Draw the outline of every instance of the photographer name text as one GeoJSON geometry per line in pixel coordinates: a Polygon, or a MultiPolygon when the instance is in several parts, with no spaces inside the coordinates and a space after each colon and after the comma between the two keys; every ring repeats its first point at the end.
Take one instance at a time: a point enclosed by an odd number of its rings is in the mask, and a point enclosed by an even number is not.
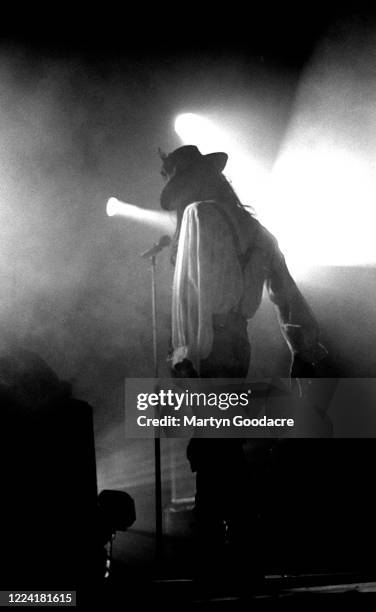
{"type": "Polygon", "coordinates": [[[294,419],[290,418],[269,418],[265,416],[258,418],[249,418],[238,415],[231,418],[224,417],[220,418],[212,417],[200,418],[194,415],[179,417],[169,415],[157,418],[149,417],[145,415],[140,415],[137,419],[137,425],[140,427],[181,427],[210,428],[219,429],[229,427],[294,427],[294,419]]]}

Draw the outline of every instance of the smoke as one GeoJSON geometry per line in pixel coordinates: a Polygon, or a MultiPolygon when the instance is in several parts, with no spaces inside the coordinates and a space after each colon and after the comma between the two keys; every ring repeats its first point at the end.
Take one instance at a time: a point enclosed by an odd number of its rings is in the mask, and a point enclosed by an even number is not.
{"type": "MultiPolygon", "coordinates": [[[[91,63],[75,57],[54,59],[27,49],[3,49],[0,53],[0,308],[1,338],[13,335],[23,347],[38,353],[60,377],[72,383],[74,395],[89,402],[94,409],[99,487],[143,487],[143,498],[152,489],[154,474],[153,446],[140,441],[124,440],[124,377],[153,376],[151,313],[151,280],[148,262],[138,256],[166,232],[132,220],[106,216],[105,206],[110,196],[148,208],[157,209],[162,184],[158,146],[168,152],[181,145],[173,129],[173,119],[186,105],[205,106],[238,125],[245,138],[244,123],[249,116],[253,135],[264,126],[271,126],[266,139],[249,138],[252,144],[268,161],[277,147],[274,132],[281,133],[291,92],[277,86],[279,115],[273,113],[274,95],[269,94],[267,118],[262,117],[261,93],[267,91],[266,79],[259,85],[259,72],[250,75],[233,60],[220,68],[216,63],[160,61],[158,65],[116,60],[91,63]]],[[[168,375],[167,356],[170,331],[170,290],[173,272],[167,249],[158,257],[158,318],[160,369],[162,375],[168,375]]],[[[183,448],[180,459],[190,495],[193,491],[192,478],[183,448]]],[[[163,452],[163,479],[170,477],[169,453],[163,452]]],[[[151,531],[154,501],[150,499],[151,507],[145,509],[151,531]]]]}
{"type": "Polygon", "coordinates": [[[366,21],[350,19],[336,22],[319,43],[301,78],[289,126],[274,169],[269,224],[274,231],[279,230],[281,245],[292,262],[298,265],[367,265],[376,263],[376,253],[374,240],[376,175],[375,170],[376,135],[375,124],[376,80],[375,68],[376,30],[375,20],[366,21]],[[288,224],[287,219],[293,219],[293,223],[288,224]]]}
{"type": "MultiPolygon", "coordinates": [[[[55,57],[20,47],[0,50],[0,134],[0,325],[3,332],[14,334],[24,346],[39,353],[60,376],[72,382],[75,394],[94,405],[99,429],[124,416],[122,380],[127,376],[150,376],[153,371],[151,343],[151,298],[149,265],[138,256],[160,237],[161,230],[130,220],[106,217],[105,206],[109,196],[157,210],[162,183],[157,147],[170,151],[180,144],[171,124],[182,105],[212,99],[219,113],[232,91],[234,108],[238,108],[246,87],[252,101],[265,90],[266,79],[260,82],[260,71],[252,75],[232,61],[220,68],[211,62],[206,66],[200,62],[140,62],[133,58],[89,61],[78,57],[55,57]]],[[[163,371],[169,341],[169,303],[172,272],[167,251],[160,256],[158,275],[160,362],[163,371]]],[[[268,118],[273,115],[269,95],[268,118]]],[[[288,104],[289,95],[280,91],[288,104]]],[[[257,103],[257,118],[262,105],[257,103]]]]}
{"type": "MultiPolygon", "coordinates": [[[[127,375],[146,375],[152,372],[150,320],[150,277],[146,262],[139,261],[139,254],[159,237],[160,230],[120,221],[111,222],[105,214],[105,204],[110,194],[125,195],[141,205],[155,206],[160,188],[157,156],[155,152],[156,180],[145,184],[138,139],[146,141],[142,128],[143,112],[131,72],[103,72],[78,60],[52,60],[18,51],[2,52],[0,58],[0,128],[1,132],[0,155],[0,327],[32,350],[37,350],[59,374],[73,382],[76,394],[91,402],[103,417],[106,407],[120,413],[123,409],[120,381],[127,375]]],[[[167,272],[160,285],[161,303],[170,286],[167,272]]]]}
{"type": "MultiPolygon", "coordinates": [[[[376,83],[373,71],[375,40],[373,29],[350,31],[345,28],[338,39],[330,36],[319,47],[301,82],[291,113],[291,103],[296,83],[294,75],[274,74],[229,60],[227,66],[205,65],[198,56],[194,62],[140,66],[135,62],[89,62],[75,57],[55,59],[20,49],[0,50],[0,328],[3,336],[14,335],[24,347],[37,352],[61,377],[72,382],[75,395],[93,404],[99,443],[104,459],[98,456],[103,483],[130,484],[151,482],[152,448],[144,472],[136,474],[142,451],[123,448],[122,420],[124,415],[123,378],[152,376],[151,298],[149,265],[138,256],[165,233],[134,221],[107,217],[105,207],[109,196],[156,210],[162,185],[157,147],[170,151],[181,144],[173,131],[173,121],[180,112],[213,112],[213,120],[221,120],[268,172],[278,152],[276,189],[266,212],[270,212],[270,228],[287,227],[296,240],[299,224],[308,230],[302,233],[298,257],[302,260],[311,240],[315,253],[326,245],[336,255],[345,218],[362,239],[361,249],[354,239],[354,232],[345,234],[348,254],[366,251],[365,224],[369,233],[374,229],[365,213],[371,206],[372,167],[376,140],[374,129],[376,83]],[[322,178],[331,174],[335,163],[337,169],[329,185],[322,178]],[[290,124],[280,147],[288,119],[290,124]]],[[[274,362],[278,367],[282,346],[276,323],[269,327],[269,312],[260,314],[253,354],[256,371],[267,377],[274,362]]],[[[162,375],[169,342],[169,311],[172,271],[166,250],[158,260],[159,349],[162,375]]],[[[346,315],[336,328],[333,343],[348,330],[347,316],[353,316],[352,303],[343,308],[347,288],[343,287],[331,308],[337,321],[337,301],[346,315]]],[[[285,237],[276,232],[282,247],[290,245],[288,232],[285,237]]],[[[283,353],[281,367],[285,373],[290,355],[283,353]]],[[[317,307],[320,322],[330,314],[317,307]]],[[[251,200],[259,211],[259,202],[251,200]]]]}

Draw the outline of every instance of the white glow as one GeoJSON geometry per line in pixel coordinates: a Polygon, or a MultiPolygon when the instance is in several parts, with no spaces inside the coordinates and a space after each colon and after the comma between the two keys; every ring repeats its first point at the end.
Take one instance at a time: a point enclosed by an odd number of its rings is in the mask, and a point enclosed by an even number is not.
{"type": "Polygon", "coordinates": [[[147,225],[160,228],[172,233],[175,229],[176,223],[176,216],[174,212],[161,211],[148,209],[124,202],[121,201],[114,197],[110,197],[106,206],[106,212],[108,216],[119,216],[136,222],[140,222],[147,225]]]}
{"type": "Polygon", "coordinates": [[[114,197],[110,197],[107,203],[106,210],[107,215],[111,217],[112,216],[116,215],[118,210],[118,205],[119,201],[114,197]]]}
{"type": "Polygon", "coordinates": [[[185,143],[191,142],[198,145],[202,153],[207,153],[216,150],[221,150],[227,144],[225,140],[228,140],[221,130],[216,127],[210,120],[193,113],[187,113],[178,116],[175,121],[175,130],[185,143]]]}
{"type": "Polygon", "coordinates": [[[297,262],[300,267],[307,265],[354,265],[371,264],[376,262],[375,242],[373,236],[376,219],[374,200],[376,189],[375,177],[363,160],[358,159],[355,154],[338,147],[331,147],[323,145],[316,150],[306,150],[297,146],[282,154],[276,164],[272,177],[270,197],[273,202],[268,225],[278,236],[281,248],[292,261],[297,262]]]}
{"type": "Polygon", "coordinates": [[[233,134],[223,128],[219,128],[213,121],[194,113],[186,113],[178,116],[175,121],[175,131],[185,144],[195,144],[203,154],[218,151],[226,152],[229,157],[224,173],[230,181],[243,202],[249,204],[261,200],[267,179],[267,173],[263,165],[245,150],[233,134]]]}
{"type": "Polygon", "coordinates": [[[261,222],[275,235],[293,273],[302,276],[310,267],[328,265],[371,265],[376,263],[376,242],[373,235],[376,222],[376,172],[374,165],[357,155],[355,151],[331,141],[323,135],[313,142],[298,131],[292,138],[288,138],[270,174],[236,144],[236,133],[231,136],[208,119],[192,113],[177,116],[175,130],[185,144],[196,144],[203,153],[222,151],[229,153],[229,160],[224,173],[229,178],[243,203],[253,203],[261,222]]]}

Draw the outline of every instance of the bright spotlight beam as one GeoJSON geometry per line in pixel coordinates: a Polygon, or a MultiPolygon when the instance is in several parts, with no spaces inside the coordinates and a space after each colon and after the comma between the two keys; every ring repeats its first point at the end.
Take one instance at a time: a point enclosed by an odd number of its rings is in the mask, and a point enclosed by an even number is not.
{"type": "MultiPolygon", "coordinates": [[[[326,137],[319,117],[315,133],[311,125],[305,126],[303,118],[295,120],[297,126],[288,135],[271,172],[262,168],[253,157],[242,148],[241,141],[226,129],[226,125],[194,113],[185,113],[177,116],[174,126],[176,132],[184,144],[196,144],[203,154],[215,151],[225,151],[230,155],[224,173],[233,185],[243,203],[255,203],[259,219],[276,237],[294,275],[299,278],[310,268],[321,266],[375,265],[376,259],[375,241],[373,236],[376,217],[374,201],[375,185],[375,174],[369,163],[339,138],[339,144],[334,144],[330,137],[326,137]]],[[[323,114],[323,126],[327,122],[323,114]]]]}
{"type": "Polygon", "coordinates": [[[205,117],[192,113],[185,113],[180,115],[176,118],[174,126],[176,132],[186,144],[191,143],[196,144],[204,153],[216,150],[223,150],[224,146],[226,149],[231,145],[229,137],[211,121],[205,117]]]}
{"type": "Polygon", "coordinates": [[[123,202],[114,197],[110,197],[107,203],[106,212],[108,216],[120,216],[134,218],[140,217],[142,209],[141,210],[138,206],[123,202]]]}
{"type": "MultiPolygon", "coordinates": [[[[230,129],[206,117],[193,113],[183,113],[176,117],[174,125],[175,131],[184,144],[195,144],[203,154],[219,151],[224,151],[230,156],[223,173],[231,181],[241,200],[248,203],[262,200],[268,178],[268,173],[266,168],[250,151],[230,129]]],[[[262,215],[262,210],[258,210],[259,215],[262,215]]]]}
{"type": "Polygon", "coordinates": [[[110,197],[106,206],[106,213],[109,217],[118,216],[154,227],[160,228],[169,232],[173,232],[176,224],[176,218],[175,214],[165,211],[161,211],[143,208],[129,203],[123,202],[114,197],[110,197]]]}
{"type": "Polygon", "coordinates": [[[106,212],[109,217],[114,216],[114,215],[118,214],[118,209],[119,201],[118,199],[114,197],[110,197],[107,203],[106,208],[106,212]]]}

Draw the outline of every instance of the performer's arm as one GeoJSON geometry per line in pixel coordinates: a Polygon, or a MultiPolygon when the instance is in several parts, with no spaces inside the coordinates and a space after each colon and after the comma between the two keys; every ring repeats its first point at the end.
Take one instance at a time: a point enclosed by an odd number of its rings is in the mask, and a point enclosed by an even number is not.
{"type": "Polygon", "coordinates": [[[269,295],[277,310],[282,333],[294,357],[292,376],[302,377],[311,375],[314,366],[327,356],[327,349],[321,344],[319,326],[313,313],[289,272],[284,257],[275,241],[273,252],[271,259],[267,284],[269,295]]]}
{"type": "Polygon", "coordinates": [[[212,314],[222,314],[228,312],[237,305],[242,295],[243,285],[242,275],[234,249],[234,245],[226,223],[211,202],[198,202],[187,207],[182,220],[174,277],[172,303],[172,346],[173,350],[172,365],[181,364],[185,372],[188,360],[198,373],[200,360],[207,358],[212,348],[213,336],[212,314]]]}

